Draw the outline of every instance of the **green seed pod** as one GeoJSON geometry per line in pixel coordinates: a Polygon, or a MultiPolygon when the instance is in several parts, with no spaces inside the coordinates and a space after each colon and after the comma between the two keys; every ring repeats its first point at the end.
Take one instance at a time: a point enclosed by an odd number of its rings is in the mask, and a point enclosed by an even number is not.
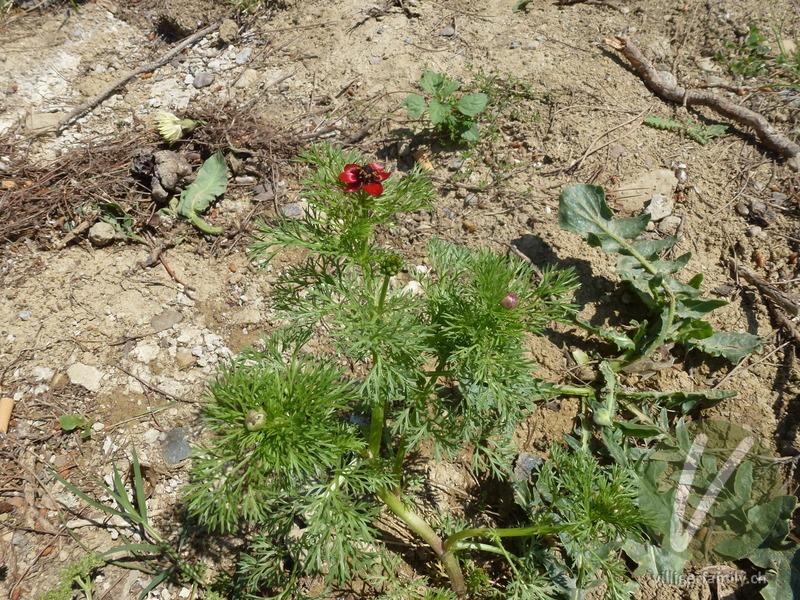
{"type": "Polygon", "coordinates": [[[245,426],[248,431],[257,431],[263,429],[266,423],[266,417],[265,413],[259,410],[250,410],[246,418],[245,426]]]}
{"type": "Polygon", "coordinates": [[[595,411],[594,410],[593,419],[594,423],[600,426],[605,427],[610,427],[613,425],[612,416],[611,412],[605,408],[601,408],[595,411]]]}

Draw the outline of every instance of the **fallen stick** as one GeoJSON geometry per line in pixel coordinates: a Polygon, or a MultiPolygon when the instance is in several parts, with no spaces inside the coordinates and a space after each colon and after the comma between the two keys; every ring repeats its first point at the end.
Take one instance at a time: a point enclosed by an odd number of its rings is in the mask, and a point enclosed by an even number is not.
{"type": "Polygon", "coordinates": [[[221,20],[200,30],[185,39],[158,60],[144,65],[127,74],[96,96],[75,108],[58,122],[57,131],[61,131],[73,121],[96,107],[112,95],[117,90],[139,75],[154,71],[168,62],[189,46],[219,28],[221,20]]]}
{"type": "Polygon", "coordinates": [[[663,99],[688,106],[696,105],[705,106],[741,125],[752,128],[763,144],[769,149],[778,153],[787,158],[787,166],[794,171],[800,170],[800,147],[781,133],[775,130],[763,115],[708,92],[697,91],[671,85],[662,78],[653,66],[629,39],[618,37],[604,39],[604,43],[621,54],[629,61],[636,72],[652,90],[663,99]]]}

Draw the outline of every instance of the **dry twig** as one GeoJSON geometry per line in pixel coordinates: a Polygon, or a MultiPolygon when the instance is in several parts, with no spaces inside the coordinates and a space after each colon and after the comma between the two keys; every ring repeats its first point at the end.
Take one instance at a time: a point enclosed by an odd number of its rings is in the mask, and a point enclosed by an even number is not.
{"type": "Polygon", "coordinates": [[[59,121],[58,131],[62,130],[73,121],[94,108],[111,96],[117,90],[139,75],[153,71],[167,63],[185,49],[215,30],[220,26],[221,20],[196,32],[182,41],[158,60],[144,65],[127,74],[117,81],[104,91],[74,109],[59,121]]]}
{"type": "Polygon", "coordinates": [[[800,170],[800,147],[781,133],[775,130],[763,115],[710,93],[692,90],[668,84],[633,43],[625,38],[616,37],[604,39],[605,44],[619,52],[629,61],[636,72],[655,93],[665,100],[689,106],[695,105],[706,106],[741,125],[752,128],[760,140],[767,148],[780,154],[788,159],[787,164],[794,171],[800,170]]]}

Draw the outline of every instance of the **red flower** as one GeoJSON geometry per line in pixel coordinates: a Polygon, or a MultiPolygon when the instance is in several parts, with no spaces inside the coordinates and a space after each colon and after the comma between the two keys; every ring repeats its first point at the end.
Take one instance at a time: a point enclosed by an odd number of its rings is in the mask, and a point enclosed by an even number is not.
{"type": "Polygon", "coordinates": [[[390,172],[385,172],[380,164],[376,163],[372,163],[362,166],[355,164],[349,164],[344,167],[344,171],[339,176],[340,181],[346,184],[344,192],[353,192],[362,189],[372,196],[381,196],[383,189],[382,182],[388,178],[391,174],[390,172]]]}

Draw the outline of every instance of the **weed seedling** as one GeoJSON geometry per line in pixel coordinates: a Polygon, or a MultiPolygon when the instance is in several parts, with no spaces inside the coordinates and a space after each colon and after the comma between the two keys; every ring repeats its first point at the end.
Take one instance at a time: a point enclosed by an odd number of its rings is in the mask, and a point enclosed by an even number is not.
{"type": "Polygon", "coordinates": [[[402,103],[412,118],[419,118],[427,111],[430,122],[442,139],[452,142],[463,141],[474,143],[479,140],[480,135],[475,118],[487,107],[488,97],[483,93],[477,93],[460,96],[456,94],[460,87],[459,83],[442,74],[425,70],[419,82],[419,86],[430,95],[429,101],[419,94],[409,94],[402,103]]]}

